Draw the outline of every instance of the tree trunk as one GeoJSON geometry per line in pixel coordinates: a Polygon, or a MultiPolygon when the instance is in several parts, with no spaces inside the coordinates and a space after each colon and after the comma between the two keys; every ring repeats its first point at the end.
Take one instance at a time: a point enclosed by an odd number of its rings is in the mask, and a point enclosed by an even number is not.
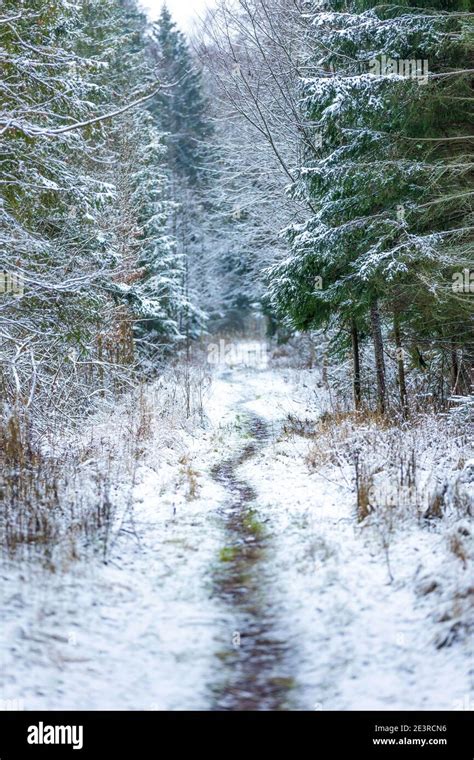
{"type": "Polygon", "coordinates": [[[359,339],[357,326],[355,320],[352,318],[351,327],[352,355],[353,363],[353,392],[355,409],[359,411],[361,404],[361,385],[360,362],[359,339]]]}
{"type": "Polygon", "coordinates": [[[452,386],[452,394],[455,395],[458,389],[459,373],[459,366],[457,353],[456,346],[454,340],[452,340],[451,345],[451,358],[452,386]]]}
{"type": "Polygon", "coordinates": [[[100,386],[100,396],[105,398],[104,379],[103,352],[103,337],[100,332],[97,337],[98,364],[98,370],[100,386]]]}
{"type": "Polygon", "coordinates": [[[327,363],[327,354],[325,350],[323,354],[322,367],[322,381],[325,387],[329,386],[328,385],[327,363]]]}
{"type": "Polygon", "coordinates": [[[400,398],[403,415],[406,416],[408,411],[408,398],[406,384],[406,380],[404,362],[404,351],[402,345],[398,312],[394,311],[394,334],[397,358],[398,374],[400,398]]]}
{"type": "Polygon", "coordinates": [[[373,338],[376,369],[377,391],[377,403],[378,411],[382,416],[386,411],[386,375],[385,368],[380,316],[377,299],[374,297],[370,307],[370,314],[373,338]]]}

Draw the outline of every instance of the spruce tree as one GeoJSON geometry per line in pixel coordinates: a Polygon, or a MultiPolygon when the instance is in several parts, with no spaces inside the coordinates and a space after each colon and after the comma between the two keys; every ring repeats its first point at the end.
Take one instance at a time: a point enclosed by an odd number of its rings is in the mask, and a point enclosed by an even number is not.
{"type": "Polygon", "coordinates": [[[420,4],[410,0],[391,7],[372,2],[332,0],[316,7],[310,33],[314,41],[313,76],[306,76],[301,86],[303,115],[322,138],[320,151],[306,151],[306,163],[293,189],[294,197],[309,197],[318,211],[307,222],[287,230],[292,254],[271,271],[273,303],[299,326],[321,325],[333,317],[339,325],[372,326],[379,408],[387,406],[383,338],[391,329],[398,345],[399,385],[402,405],[406,404],[405,370],[401,351],[403,341],[425,341],[428,348],[448,350],[449,340],[465,340],[472,345],[472,315],[464,338],[456,332],[470,308],[452,297],[451,273],[465,262],[472,235],[472,194],[469,190],[471,171],[467,152],[472,143],[472,87],[468,61],[472,59],[472,18],[464,14],[465,0],[420,4]],[[419,73],[404,69],[414,59],[423,63],[419,73]],[[379,70],[386,60],[395,62],[391,70],[379,70]],[[315,278],[322,278],[322,289],[315,288],[315,278]]]}
{"type": "Polygon", "coordinates": [[[170,88],[158,94],[152,106],[152,111],[156,116],[161,129],[166,133],[165,143],[168,149],[167,162],[172,172],[193,184],[202,179],[207,150],[206,142],[212,132],[211,126],[206,114],[207,104],[203,92],[201,73],[192,58],[184,35],[178,30],[165,3],[159,18],[151,29],[151,48],[158,77],[170,88]]]}

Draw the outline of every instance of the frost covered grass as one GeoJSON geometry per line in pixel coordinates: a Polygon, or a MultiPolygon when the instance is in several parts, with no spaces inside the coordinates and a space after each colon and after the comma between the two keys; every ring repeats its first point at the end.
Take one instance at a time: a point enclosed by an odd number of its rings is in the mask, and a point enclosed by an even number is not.
{"type": "MultiPolygon", "coordinates": [[[[203,367],[197,362],[187,368],[170,367],[159,380],[97,403],[95,412],[82,420],[62,421],[56,416],[46,435],[33,428],[26,414],[15,410],[5,415],[0,428],[1,503],[0,544],[7,555],[29,557],[34,553],[54,570],[57,563],[66,563],[90,552],[106,560],[110,546],[126,515],[133,510],[133,493],[139,468],[153,439],[158,450],[177,437],[179,432],[202,419],[202,396],[206,387],[203,367]]],[[[187,485],[189,498],[195,498],[197,489],[196,475],[184,452],[179,458],[180,476],[187,485]]]]}
{"type": "Polygon", "coordinates": [[[438,535],[443,541],[443,573],[435,572],[431,580],[426,579],[417,586],[419,593],[434,593],[433,615],[442,625],[435,638],[438,647],[471,633],[473,621],[474,589],[472,583],[474,558],[471,519],[474,511],[474,478],[472,448],[467,429],[447,415],[416,415],[408,422],[400,424],[354,414],[327,416],[317,422],[305,458],[309,471],[321,475],[328,472],[328,465],[338,469],[342,478],[353,486],[354,518],[364,527],[379,534],[386,559],[389,578],[394,581],[389,557],[391,543],[412,530],[438,535]]]}
{"type": "MultiPolygon", "coordinates": [[[[380,511],[384,507],[394,508],[396,520],[406,516],[428,519],[454,512],[461,517],[471,516],[472,506],[469,491],[471,473],[470,456],[472,450],[467,428],[452,420],[448,415],[418,414],[403,422],[366,414],[350,413],[333,415],[326,413],[304,434],[312,440],[307,455],[308,467],[315,469],[329,462],[343,469],[352,467],[359,497],[365,489],[365,501],[369,513],[380,511]]],[[[298,433],[298,424],[292,420],[293,431],[298,433]]]]}
{"type": "Polygon", "coordinates": [[[110,408],[101,409],[76,436],[77,442],[90,448],[89,460],[98,447],[113,440],[114,456],[129,450],[134,477],[116,461],[115,511],[106,560],[84,551],[75,562],[56,565],[57,573],[30,561],[24,563],[18,552],[1,565],[2,589],[0,604],[4,624],[0,635],[4,667],[0,676],[0,692],[8,700],[21,700],[26,709],[202,709],[211,705],[217,631],[224,629],[224,638],[232,634],[212,593],[212,574],[226,542],[216,515],[226,496],[211,475],[212,467],[241,445],[244,426],[235,407],[245,389],[229,377],[210,384],[206,366],[198,360],[189,367],[173,367],[157,381],[110,408]],[[141,429],[139,440],[130,432],[141,429]]]}
{"type": "Polygon", "coordinates": [[[0,534],[2,548],[10,555],[30,553],[35,550],[52,568],[61,553],[62,561],[78,557],[79,546],[93,545],[106,555],[108,538],[114,511],[114,505],[111,496],[111,479],[115,474],[113,468],[113,449],[110,442],[102,441],[100,452],[91,442],[81,445],[69,443],[67,448],[60,445],[62,431],[56,431],[59,446],[49,450],[33,439],[27,420],[18,415],[12,415],[3,425],[0,432],[2,452],[0,456],[2,473],[1,490],[2,511],[0,534]]]}

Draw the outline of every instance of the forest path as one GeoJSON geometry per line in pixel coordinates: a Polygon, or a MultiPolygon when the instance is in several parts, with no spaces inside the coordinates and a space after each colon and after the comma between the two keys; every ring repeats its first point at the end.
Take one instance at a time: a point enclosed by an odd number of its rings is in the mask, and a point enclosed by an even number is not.
{"type": "Polygon", "coordinates": [[[222,663],[219,679],[220,685],[214,687],[215,696],[214,705],[217,710],[274,710],[291,709],[289,698],[293,684],[289,644],[276,633],[278,611],[275,607],[273,587],[277,581],[268,570],[265,556],[272,551],[271,538],[258,513],[258,494],[238,474],[239,467],[253,458],[259,448],[266,444],[271,434],[267,423],[256,414],[248,412],[244,416],[244,427],[250,440],[240,453],[214,466],[213,475],[225,489],[228,498],[219,510],[224,526],[225,546],[221,551],[221,564],[214,574],[214,593],[229,610],[232,621],[232,650],[228,647],[217,653],[222,663]]]}
{"type": "Polygon", "coordinates": [[[222,366],[216,369],[210,395],[205,401],[206,426],[171,431],[166,449],[152,441],[136,476],[133,510],[118,518],[107,564],[88,559],[71,562],[53,573],[38,563],[7,562],[1,570],[0,697],[7,705],[18,703],[26,709],[123,709],[127,710],[182,709],[287,709],[292,680],[278,609],[277,581],[266,564],[272,540],[259,516],[254,492],[238,474],[238,468],[272,442],[275,427],[250,408],[254,404],[286,409],[288,390],[285,380],[267,369],[222,366]],[[196,494],[190,498],[188,490],[196,485],[196,494]]]}
{"type": "Polygon", "coordinates": [[[437,601],[419,590],[438,577],[440,563],[447,559],[443,536],[410,519],[388,533],[385,522],[358,523],[352,468],[344,462],[344,451],[337,440],[319,441],[310,434],[327,402],[317,371],[282,368],[247,369],[236,367],[216,377],[214,394],[227,402],[222,406],[238,420],[246,446],[241,442],[214,469],[214,474],[226,488],[228,496],[217,510],[224,518],[225,552],[213,591],[224,604],[217,640],[224,643],[216,652],[221,661],[214,679],[215,709],[329,710],[455,709],[469,701],[472,649],[468,639],[451,647],[435,647],[439,630],[437,601]],[[231,650],[230,641],[234,632],[240,645],[231,650]],[[246,545],[254,524],[257,540],[246,545]],[[324,464],[314,467],[310,464],[316,455],[324,464]]]}
{"type": "Polygon", "coordinates": [[[452,709],[469,695],[468,669],[473,657],[467,643],[438,649],[432,644],[439,624],[433,621],[433,601],[414,592],[419,581],[438,573],[443,541],[439,534],[409,524],[390,538],[391,583],[379,532],[357,523],[350,472],[331,464],[317,472],[308,469],[307,456],[314,441],[292,431],[287,415],[308,424],[319,415],[318,375],[305,370],[267,367],[217,367],[204,404],[206,424],[187,425],[183,422],[149,442],[135,482],[133,509],[117,527],[107,564],[92,558],[71,562],[53,573],[36,563],[5,562],[0,571],[0,699],[27,709],[242,710],[452,709]]]}

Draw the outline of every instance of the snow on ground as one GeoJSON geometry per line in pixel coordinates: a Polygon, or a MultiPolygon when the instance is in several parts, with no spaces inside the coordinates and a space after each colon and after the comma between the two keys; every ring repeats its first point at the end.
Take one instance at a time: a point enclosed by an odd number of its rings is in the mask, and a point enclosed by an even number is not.
{"type": "MultiPolygon", "coordinates": [[[[254,506],[270,542],[265,557],[266,596],[273,599],[279,636],[289,642],[292,683],[291,705],[298,709],[453,709],[470,703],[469,670],[472,666],[472,649],[465,638],[438,649],[435,645],[441,624],[436,618],[436,592],[421,594],[418,589],[440,574],[454,584],[464,582],[462,562],[449,550],[442,530],[423,528],[415,520],[392,532],[387,556],[376,524],[357,523],[350,470],[330,463],[312,472],[305,459],[311,442],[303,436],[284,432],[281,422],[288,417],[317,419],[313,395],[318,373],[288,368],[252,367],[219,366],[204,401],[205,421],[167,427],[157,416],[137,471],[132,508],[122,508],[107,565],[95,559],[79,560],[57,572],[12,561],[2,565],[1,693],[5,706],[22,704],[25,709],[210,709],[213,704],[213,688],[220,679],[218,651],[232,621],[213,591],[211,577],[226,539],[218,512],[227,496],[212,476],[212,467],[248,444],[247,418],[255,415],[266,421],[268,436],[239,468],[239,475],[258,492],[254,506]]],[[[157,405],[161,394],[154,388],[151,397],[157,405]]]]}
{"type": "MultiPolygon", "coordinates": [[[[213,663],[213,638],[219,614],[208,590],[209,569],[219,551],[219,536],[213,525],[213,513],[223,497],[221,489],[204,470],[215,446],[213,427],[162,429],[163,424],[154,420],[157,427],[136,474],[132,512],[125,505],[116,520],[122,528],[116,532],[107,566],[96,560],[73,562],[64,573],[52,573],[36,564],[27,568],[10,563],[2,568],[2,627],[0,636],[2,695],[5,705],[21,702],[25,709],[201,709],[207,702],[208,676],[213,663]],[[198,499],[188,498],[191,487],[198,489],[198,499]],[[203,472],[197,469],[203,456],[203,472]]],[[[225,406],[217,395],[214,407],[217,421],[225,406]]],[[[100,435],[107,434],[107,419],[100,426],[100,435]]],[[[152,389],[151,399],[161,397],[152,389]]]]}
{"type": "Polygon", "coordinates": [[[299,705],[305,709],[353,710],[358,709],[453,709],[471,693],[469,671],[472,667],[472,642],[466,641],[437,650],[433,644],[437,625],[430,622],[431,605],[427,597],[417,598],[416,585],[435,557],[438,563],[450,561],[444,539],[436,534],[416,529],[396,534],[390,547],[390,565],[394,579],[391,584],[378,532],[356,525],[354,497],[344,480],[329,475],[309,474],[303,462],[307,441],[284,440],[262,452],[259,459],[243,465],[241,473],[259,493],[258,508],[271,523],[274,534],[273,573],[284,586],[287,606],[284,627],[292,631],[292,639],[300,653],[295,662],[295,679],[300,688],[299,705]]]}

